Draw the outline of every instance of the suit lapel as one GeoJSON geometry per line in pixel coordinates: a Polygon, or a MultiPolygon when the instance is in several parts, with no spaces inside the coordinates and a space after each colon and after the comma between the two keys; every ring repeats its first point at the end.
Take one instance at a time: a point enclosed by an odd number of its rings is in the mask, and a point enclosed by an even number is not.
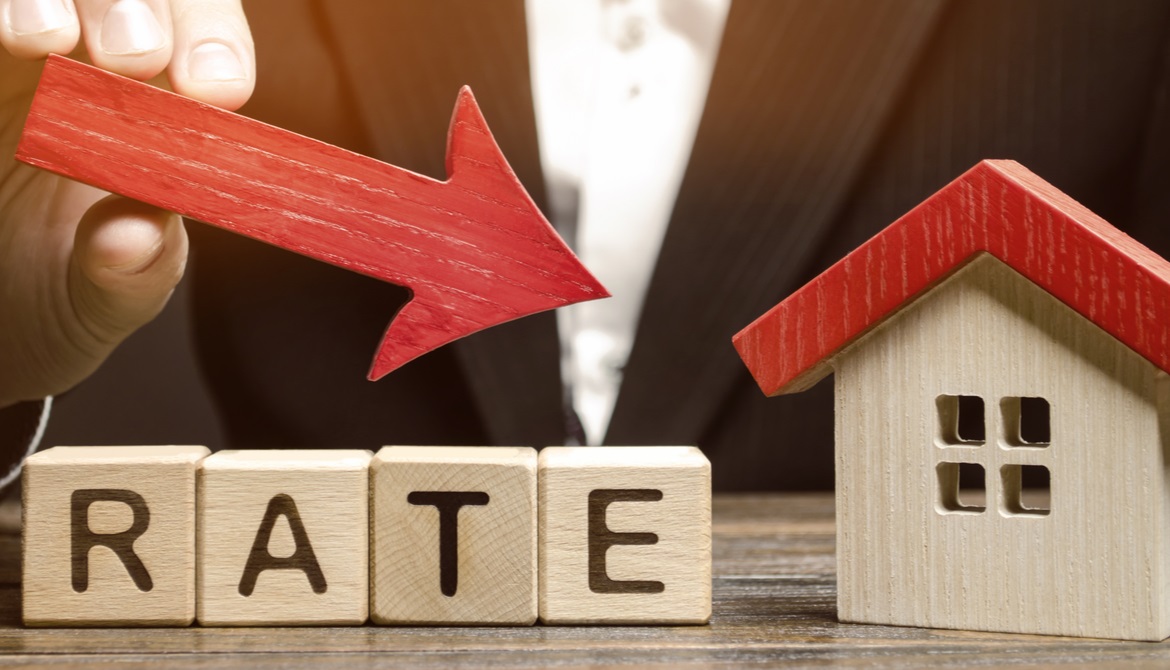
{"type": "MultiPolygon", "coordinates": [[[[697,443],[742,368],[729,343],[731,335],[793,288],[807,271],[808,259],[827,233],[939,13],[943,0],[812,3],[769,0],[734,0],[704,115],[651,286],[607,443],[697,443]]],[[[346,73],[366,131],[379,158],[433,177],[442,177],[446,129],[458,87],[470,83],[501,147],[519,177],[542,208],[545,200],[532,105],[523,0],[468,3],[452,0],[362,2],[330,0],[317,5],[346,73]]],[[[482,332],[454,344],[492,440],[502,444],[555,444],[564,438],[555,318],[547,312],[482,332]]]]}
{"type": "MultiPolygon", "coordinates": [[[[317,7],[332,39],[378,159],[438,178],[445,178],[444,157],[447,127],[460,85],[470,85],[500,146],[517,175],[543,210],[545,198],[534,120],[523,0],[464,2],[458,0],[386,1],[321,0],[317,7]]],[[[483,420],[496,444],[557,444],[564,438],[558,344],[553,314],[544,313],[480,332],[454,344],[483,420]]]]}
{"type": "Polygon", "coordinates": [[[697,444],[736,380],[746,376],[729,342],[733,334],[793,289],[808,271],[809,260],[827,234],[936,20],[943,0],[824,2],[735,0],[731,8],[704,115],[651,285],[606,442],[612,444],[697,444]]]}

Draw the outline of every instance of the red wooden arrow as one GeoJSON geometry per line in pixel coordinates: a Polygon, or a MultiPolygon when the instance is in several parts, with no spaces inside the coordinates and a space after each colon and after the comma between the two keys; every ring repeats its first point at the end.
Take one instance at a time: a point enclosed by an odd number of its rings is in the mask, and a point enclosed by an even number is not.
{"type": "Polygon", "coordinates": [[[109,191],[142,201],[320,260],[411,289],[414,296],[390,322],[368,376],[375,380],[430,350],[485,328],[551,308],[608,296],[606,290],[580,263],[536,207],[499,150],[468,87],[460,91],[448,136],[446,181],[435,180],[61,57],[49,56],[17,152],[18,160],[109,191]]]}

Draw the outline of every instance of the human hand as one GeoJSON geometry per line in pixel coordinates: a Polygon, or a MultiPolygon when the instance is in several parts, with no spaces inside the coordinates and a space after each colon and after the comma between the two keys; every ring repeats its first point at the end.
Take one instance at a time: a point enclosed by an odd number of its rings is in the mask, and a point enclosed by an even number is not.
{"type": "Polygon", "coordinates": [[[256,79],[251,35],[239,0],[0,0],[0,157],[0,286],[0,407],[66,391],[92,373],[121,341],[160,312],[182,275],[187,255],[187,238],[179,216],[22,165],[12,159],[41,68],[33,61],[52,53],[68,54],[84,42],[77,55],[104,69],[145,81],[165,71],[170,87],[181,94],[228,109],[239,108],[251,94],[256,79]]]}

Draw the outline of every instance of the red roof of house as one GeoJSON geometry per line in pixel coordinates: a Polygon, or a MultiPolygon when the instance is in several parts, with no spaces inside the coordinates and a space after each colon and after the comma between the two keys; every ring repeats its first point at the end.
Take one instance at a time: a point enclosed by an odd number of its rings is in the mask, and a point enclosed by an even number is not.
{"type": "Polygon", "coordinates": [[[990,253],[1162,369],[1170,373],[1170,264],[1014,161],[982,161],[746,327],[732,341],[764,393],[774,395],[805,390],[831,372],[830,361],[836,353],[945,278],[981,251],[990,253]]]}

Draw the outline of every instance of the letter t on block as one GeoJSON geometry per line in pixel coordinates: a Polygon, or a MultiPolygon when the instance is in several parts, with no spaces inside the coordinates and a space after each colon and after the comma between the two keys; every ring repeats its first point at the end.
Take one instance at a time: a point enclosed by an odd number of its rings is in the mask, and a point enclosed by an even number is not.
{"type": "Polygon", "coordinates": [[[710,462],[694,447],[549,447],[539,453],[540,617],[545,624],[700,624],[708,622],[711,610],[711,505],[710,462]]]}
{"type": "Polygon", "coordinates": [[[23,550],[23,615],[26,626],[144,625],[159,626],[187,626],[195,615],[195,491],[197,463],[210,452],[203,446],[155,446],[147,447],[55,447],[28,458],[23,475],[24,535],[23,550]]]}
{"type": "Polygon", "coordinates": [[[533,448],[485,447],[421,447],[397,446],[381,448],[371,464],[372,515],[371,558],[371,618],[378,624],[532,625],[537,617],[536,473],[537,455],[533,448]]]}

